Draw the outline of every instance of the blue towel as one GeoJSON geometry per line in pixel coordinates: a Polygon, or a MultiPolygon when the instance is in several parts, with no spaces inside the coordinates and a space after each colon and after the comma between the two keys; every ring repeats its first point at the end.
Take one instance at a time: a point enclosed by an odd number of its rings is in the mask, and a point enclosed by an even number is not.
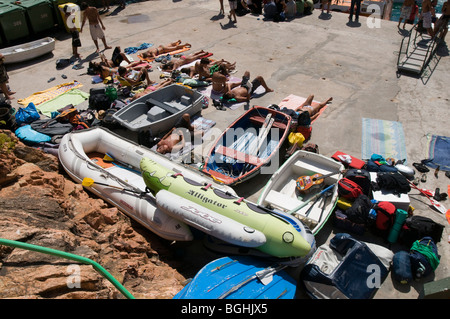
{"type": "Polygon", "coordinates": [[[437,168],[438,164],[441,170],[450,171],[450,137],[442,136],[432,135],[429,145],[428,154],[428,160],[424,161],[426,165],[432,168],[437,168]]]}
{"type": "Polygon", "coordinates": [[[140,50],[143,50],[148,48],[154,45],[152,44],[146,43],[142,43],[139,47],[129,47],[125,48],[124,52],[127,54],[133,54],[140,50]]]}

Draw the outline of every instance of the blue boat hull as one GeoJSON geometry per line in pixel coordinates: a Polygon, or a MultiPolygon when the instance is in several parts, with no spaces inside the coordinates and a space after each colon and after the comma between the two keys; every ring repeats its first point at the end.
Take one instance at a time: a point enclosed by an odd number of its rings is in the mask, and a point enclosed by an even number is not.
{"type": "Polygon", "coordinates": [[[245,256],[239,256],[235,257],[224,257],[211,262],[202,268],[196,275],[173,299],[294,299],[297,282],[283,270],[279,270],[268,276],[262,281],[256,274],[261,274],[275,266],[271,263],[256,258],[245,256]],[[262,283],[265,279],[269,282],[262,283]]]}

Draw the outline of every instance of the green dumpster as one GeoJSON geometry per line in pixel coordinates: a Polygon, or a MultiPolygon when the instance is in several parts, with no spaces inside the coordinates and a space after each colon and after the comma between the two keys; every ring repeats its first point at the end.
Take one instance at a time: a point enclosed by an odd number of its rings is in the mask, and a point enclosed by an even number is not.
{"type": "Polygon", "coordinates": [[[50,29],[54,27],[56,23],[52,6],[49,0],[20,0],[20,4],[15,5],[22,7],[26,10],[27,17],[29,22],[30,29],[30,33],[36,34],[50,29]]]}
{"type": "Polygon", "coordinates": [[[29,36],[29,30],[27,22],[25,10],[21,7],[16,6],[9,3],[0,2],[0,29],[3,39],[7,43],[19,39],[29,36]]]}

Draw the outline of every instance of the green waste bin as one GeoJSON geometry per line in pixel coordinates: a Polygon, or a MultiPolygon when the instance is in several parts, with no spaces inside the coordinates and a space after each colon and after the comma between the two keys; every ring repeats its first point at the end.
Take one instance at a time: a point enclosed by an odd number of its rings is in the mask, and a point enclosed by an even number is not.
{"type": "Polygon", "coordinates": [[[14,4],[25,9],[29,24],[30,28],[30,33],[36,34],[50,29],[54,27],[56,23],[52,6],[49,0],[20,0],[20,4],[14,4]]]}
{"type": "Polygon", "coordinates": [[[21,7],[16,6],[9,3],[0,2],[0,29],[3,39],[6,43],[29,36],[29,30],[27,22],[25,10],[21,7]]]}

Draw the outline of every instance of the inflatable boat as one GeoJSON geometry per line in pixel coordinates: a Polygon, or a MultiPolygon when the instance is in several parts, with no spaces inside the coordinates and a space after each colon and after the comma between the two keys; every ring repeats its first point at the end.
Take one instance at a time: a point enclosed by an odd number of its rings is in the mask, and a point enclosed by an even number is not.
{"type": "Polygon", "coordinates": [[[219,189],[210,184],[206,185],[198,183],[181,173],[177,173],[169,168],[163,166],[152,159],[143,157],[140,166],[145,183],[149,191],[155,196],[157,207],[167,214],[185,223],[202,231],[207,234],[238,246],[255,248],[271,256],[282,258],[301,258],[310,254],[315,248],[315,240],[309,229],[303,225],[300,221],[281,212],[275,212],[261,207],[249,201],[219,189]]]}
{"type": "MultiPolygon", "coordinates": [[[[146,192],[146,187],[140,171],[140,162],[142,158],[150,158],[162,166],[174,172],[181,173],[185,176],[202,185],[217,184],[212,179],[197,172],[184,165],[170,161],[168,158],[130,141],[104,128],[97,127],[73,132],[67,134],[62,138],[58,151],[59,160],[67,174],[76,182],[85,185],[84,180],[90,179],[88,190],[116,207],[154,233],[167,240],[184,241],[189,241],[193,239],[190,228],[180,220],[173,218],[157,208],[155,197],[150,193],[146,192]]],[[[215,185],[227,192],[235,193],[232,189],[224,185],[215,185]]]]}

